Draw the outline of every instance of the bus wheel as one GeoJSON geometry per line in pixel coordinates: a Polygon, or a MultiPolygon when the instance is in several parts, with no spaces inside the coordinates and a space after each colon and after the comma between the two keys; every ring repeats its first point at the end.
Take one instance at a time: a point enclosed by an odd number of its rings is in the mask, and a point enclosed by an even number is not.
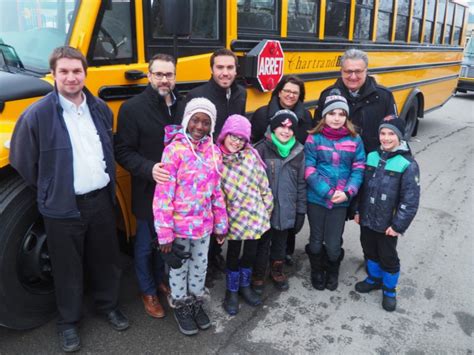
{"type": "Polygon", "coordinates": [[[21,178],[15,175],[10,175],[0,182],[0,245],[0,325],[15,329],[30,329],[43,324],[52,318],[56,312],[54,289],[46,240],[46,235],[41,217],[37,211],[34,192],[28,188],[21,178]]]}
{"type": "Polygon", "coordinates": [[[418,99],[415,97],[411,102],[408,110],[404,118],[406,126],[405,128],[405,132],[404,139],[407,141],[413,136],[417,127],[418,123],[418,99]]]}

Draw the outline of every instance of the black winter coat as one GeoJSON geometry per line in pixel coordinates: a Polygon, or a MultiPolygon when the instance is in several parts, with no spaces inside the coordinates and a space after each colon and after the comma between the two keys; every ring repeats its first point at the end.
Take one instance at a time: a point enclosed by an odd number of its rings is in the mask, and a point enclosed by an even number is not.
{"type": "Polygon", "coordinates": [[[335,84],[327,88],[322,92],[318,101],[318,107],[315,114],[315,121],[318,122],[321,118],[322,108],[326,98],[332,89],[337,88],[341,91],[342,95],[348,100],[350,111],[349,115],[364,143],[364,147],[367,154],[378,149],[380,144],[378,130],[380,124],[383,118],[391,114],[397,114],[397,109],[393,95],[390,90],[376,83],[374,78],[368,76],[364,84],[359,91],[359,97],[353,97],[343,83],[340,77],[335,84]]]}
{"type": "Polygon", "coordinates": [[[144,92],[124,102],[120,108],[118,116],[118,124],[115,139],[115,156],[118,163],[132,175],[132,211],[137,218],[149,220],[153,219],[152,208],[152,203],[155,186],[155,182],[152,177],[152,167],[160,161],[164,147],[164,126],[176,123],[176,112],[180,103],[180,98],[176,90],[174,93],[177,100],[169,109],[165,101],[149,84],[144,92]]]}
{"type": "MultiPolygon", "coordinates": [[[[246,106],[247,93],[245,89],[234,82],[231,86],[231,95],[228,101],[226,95],[226,90],[221,87],[211,78],[207,83],[195,88],[188,93],[185,101],[188,102],[193,98],[202,97],[209,99],[216,107],[217,113],[215,130],[213,136],[216,140],[228,116],[235,114],[245,115],[245,104],[246,106]]],[[[180,117],[184,111],[185,104],[180,112],[180,117]]]]}
{"type": "Polygon", "coordinates": [[[359,193],[359,202],[358,211],[360,215],[360,225],[367,227],[375,231],[383,233],[390,225],[396,232],[404,233],[409,226],[416,214],[419,204],[420,195],[419,174],[419,168],[412,156],[405,142],[394,152],[386,152],[379,150],[368,154],[363,185],[359,193]]]}
{"type": "MultiPolygon", "coordinates": [[[[9,161],[26,182],[30,186],[37,190],[37,203],[39,212],[44,216],[52,218],[79,218],[80,214],[76,201],[74,186],[73,157],[71,140],[63,116],[58,94],[56,89],[29,107],[20,117],[15,127],[11,142],[9,161]]],[[[110,177],[109,190],[112,200],[115,200],[115,165],[113,153],[113,139],[112,134],[113,114],[109,107],[100,99],[96,98],[84,87],[83,89],[92,118],[101,142],[106,166],[106,171],[110,177]]]]}
{"type": "Polygon", "coordinates": [[[297,214],[306,214],[306,183],[304,177],[305,164],[303,146],[297,140],[288,157],[282,158],[279,154],[276,147],[268,136],[265,139],[260,141],[255,147],[266,165],[266,171],[274,200],[274,206],[271,218],[271,227],[277,230],[286,230],[294,228],[297,214]]]}
{"type": "MultiPolygon", "coordinates": [[[[284,108],[280,106],[278,97],[274,95],[267,106],[263,106],[255,111],[251,118],[252,128],[251,141],[255,143],[263,139],[270,121],[270,118],[279,110],[284,108]]],[[[306,110],[302,102],[298,101],[294,108],[292,110],[298,118],[298,126],[295,133],[295,137],[300,144],[304,144],[308,135],[308,131],[314,126],[311,114],[308,110],[306,110]]]]}

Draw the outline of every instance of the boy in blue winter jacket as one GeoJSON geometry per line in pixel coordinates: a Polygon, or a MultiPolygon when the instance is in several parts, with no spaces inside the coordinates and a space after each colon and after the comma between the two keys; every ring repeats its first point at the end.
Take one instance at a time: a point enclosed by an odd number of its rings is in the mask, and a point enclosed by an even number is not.
{"type": "Polygon", "coordinates": [[[358,293],[366,293],[376,289],[383,288],[383,297],[382,306],[387,311],[394,311],[396,307],[396,288],[400,272],[400,263],[396,248],[398,237],[405,232],[415,216],[419,205],[420,194],[419,173],[418,165],[414,159],[407,144],[403,139],[403,134],[405,127],[405,122],[399,118],[391,115],[384,118],[379,128],[380,148],[368,155],[363,185],[360,191],[358,209],[354,219],[361,227],[361,243],[367,263],[368,277],[354,286],[358,293]]]}

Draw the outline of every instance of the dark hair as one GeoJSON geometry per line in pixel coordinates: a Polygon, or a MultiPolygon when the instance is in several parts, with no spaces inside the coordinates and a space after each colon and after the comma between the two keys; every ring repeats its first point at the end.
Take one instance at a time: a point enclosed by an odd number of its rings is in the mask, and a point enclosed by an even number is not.
{"type": "Polygon", "coordinates": [[[237,57],[234,52],[226,48],[221,48],[215,51],[214,51],[210,58],[210,64],[211,68],[213,67],[215,58],[219,56],[230,56],[234,58],[236,67],[237,67],[238,63],[238,61],[237,57]]]}
{"type": "Polygon", "coordinates": [[[49,58],[49,64],[51,72],[55,72],[56,66],[58,60],[64,58],[73,59],[77,59],[81,61],[84,71],[87,73],[88,64],[86,59],[82,53],[78,50],[72,47],[68,46],[62,46],[54,49],[52,53],[49,58]]]}
{"type": "Polygon", "coordinates": [[[298,77],[299,76],[293,75],[287,75],[289,76],[284,76],[274,89],[272,93],[272,98],[278,95],[287,83],[291,83],[296,85],[299,86],[300,92],[300,94],[298,100],[302,102],[304,102],[305,96],[305,86],[303,80],[298,77]]]}
{"type": "Polygon", "coordinates": [[[151,71],[151,68],[153,64],[156,60],[160,60],[162,61],[169,62],[173,63],[176,68],[177,61],[172,55],[159,53],[160,54],[155,54],[150,60],[148,66],[148,70],[151,71]]]}

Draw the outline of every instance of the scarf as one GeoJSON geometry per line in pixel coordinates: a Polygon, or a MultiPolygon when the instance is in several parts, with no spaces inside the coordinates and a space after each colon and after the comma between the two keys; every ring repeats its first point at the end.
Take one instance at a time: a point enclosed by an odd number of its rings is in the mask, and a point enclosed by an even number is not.
{"type": "Polygon", "coordinates": [[[349,130],[345,127],[344,126],[338,129],[334,129],[326,125],[322,129],[321,133],[327,138],[331,140],[338,140],[350,134],[349,130]]]}
{"type": "Polygon", "coordinates": [[[271,132],[271,138],[273,143],[277,148],[278,152],[282,158],[287,158],[290,153],[291,149],[292,149],[296,142],[294,135],[288,142],[284,143],[280,142],[273,132],[272,134],[271,132]]]}

